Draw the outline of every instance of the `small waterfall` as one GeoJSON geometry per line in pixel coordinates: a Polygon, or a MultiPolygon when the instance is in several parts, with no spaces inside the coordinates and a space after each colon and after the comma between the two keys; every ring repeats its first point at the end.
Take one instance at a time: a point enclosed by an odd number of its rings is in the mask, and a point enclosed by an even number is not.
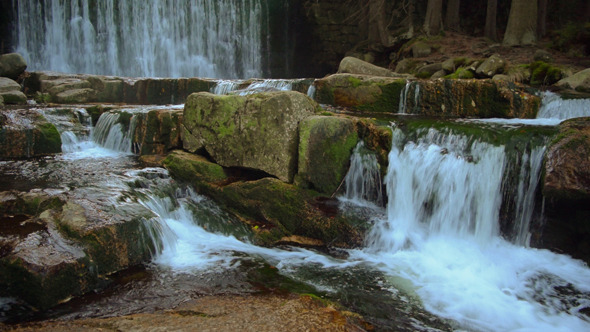
{"type": "Polygon", "coordinates": [[[307,94],[311,99],[315,99],[316,88],[314,84],[312,83],[309,87],[307,93],[307,94]]]}
{"type": "Polygon", "coordinates": [[[516,196],[514,197],[515,207],[513,238],[512,242],[518,245],[525,246],[529,246],[531,234],[530,231],[530,225],[532,218],[535,205],[535,195],[540,178],[545,150],[544,146],[535,147],[531,152],[524,152],[521,158],[521,165],[519,175],[519,182],[516,196]]]}
{"type": "Polygon", "coordinates": [[[359,205],[364,205],[366,201],[381,207],[383,203],[382,190],[382,182],[379,165],[375,154],[366,148],[364,142],[360,141],[355,148],[351,157],[351,164],[348,172],[344,179],[345,187],[345,193],[342,198],[352,201],[359,205]]]}
{"type": "Polygon", "coordinates": [[[541,106],[537,115],[537,119],[553,119],[564,120],[579,117],[590,117],[590,99],[563,99],[557,94],[550,92],[544,92],[541,106]]]}
{"type": "Polygon", "coordinates": [[[222,80],[217,82],[216,86],[211,90],[211,93],[222,95],[230,94],[232,92],[238,90],[241,84],[243,84],[243,81],[231,80],[222,80]]]}
{"type": "Polygon", "coordinates": [[[493,145],[465,136],[430,129],[412,138],[396,128],[393,132],[392,147],[389,157],[389,165],[385,182],[387,190],[387,216],[377,221],[367,237],[367,249],[353,253],[351,258],[375,262],[387,274],[411,281],[427,310],[458,322],[459,329],[482,331],[512,331],[517,330],[570,331],[587,330],[590,326],[585,310],[590,306],[590,269],[582,262],[544,250],[530,249],[525,246],[530,236],[528,228],[531,218],[535,193],[540,174],[544,146],[528,148],[519,158],[515,158],[501,145],[493,145]],[[518,175],[517,187],[513,190],[515,229],[514,242],[508,242],[500,235],[499,214],[502,204],[502,190],[503,178],[514,169],[518,175]]]}
{"type": "Polygon", "coordinates": [[[407,81],[405,86],[400,93],[400,100],[398,109],[398,113],[403,114],[411,114],[413,110],[417,109],[419,106],[420,90],[420,86],[419,82],[415,81],[407,81]],[[408,105],[409,97],[412,90],[414,99],[413,102],[413,106],[411,110],[408,109],[408,105]]]}
{"type": "Polygon", "coordinates": [[[132,154],[132,140],[136,125],[136,118],[127,113],[107,112],[108,113],[103,113],[99,119],[93,132],[92,140],[103,147],[111,150],[123,152],[128,154],[132,154]],[[124,113],[125,117],[122,116],[124,113]]]}
{"type": "Polygon", "coordinates": [[[212,93],[217,94],[230,94],[234,93],[243,96],[262,92],[273,91],[291,91],[296,80],[272,79],[268,79],[260,81],[255,81],[251,83],[245,88],[240,90],[239,88],[245,82],[237,80],[225,80],[219,81],[217,85],[211,90],[212,93]]]}
{"type": "Polygon", "coordinates": [[[263,25],[268,19],[264,0],[195,0],[191,1],[125,0],[79,1],[47,0],[18,0],[16,6],[18,15],[15,30],[16,51],[24,55],[30,70],[50,70],[69,73],[81,73],[141,77],[181,77],[192,76],[226,78],[259,77],[263,74],[264,49],[268,48],[263,33],[263,25]]]}

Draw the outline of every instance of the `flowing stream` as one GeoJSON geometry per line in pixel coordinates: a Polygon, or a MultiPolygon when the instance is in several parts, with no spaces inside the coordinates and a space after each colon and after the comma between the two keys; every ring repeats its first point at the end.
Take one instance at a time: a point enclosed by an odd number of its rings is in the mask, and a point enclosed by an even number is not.
{"type": "MultiPolygon", "coordinates": [[[[373,226],[367,235],[365,248],[347,251],[347,258],[336,258],[310,250],[290,247],[278,248],[262,248],[249,243],[249,230],[220,209],[210,200],[174,183],[163,168],[142,169],[131,161],[133,117],[128,127],[122,126],[117,112],[103,114],[94,128],[83,110],[77,110],[81,126],[58,125],[62,134],[64,154],[55,162],[99,164],[102,172],[114,172],[115,176],[105,175],[106,192],[121,191],[128,201],[152,212],[154,216],[146,225],[156,246],[152,264],[160,281],[146,284],[119,296],[115,295],[78,309],[91,314],[72,314],[63,317],[101,316],[143,311],[146,307],[159,308],[169,297],[171,306],[186,300],[195,284],[195,278],[208,278],[206,283],[214,283],[257,261],[276,267],[280,274],[311,286],[329,297],[351,306],[363,314],[387,317],[394,323],[388,327],[395,329],[397,319],[411,320],[410,330],[432,330],[434,317],[416,313],[422,308],[449,321],[452,327],[459,330],[488,331],[582,331],[590,329],[590,269],[583,263],[567,256],[529,247],[530,225],[541,208],[535,200],[545,146],[543,141],[530,141],[517,153],[511,152],[506,142],[491,142],[453,130],[426,128],[407,133],[394,126],[388,169],[383,180],[375,155],[361,143],[355,150],[346,179],[343,209],[349,204],[363,206],[363,213],[372,214],[373,226]],[[509,213],[514,225],[503,232],[499,221],[501,213],[509,213]],[[516,207],[502,211],[507,199],[516,207]],[[517,174],[515,183],[506,182],[509,174],[517,174]],[[169,289],[169,294],[161,295],[157,289],[169,289]],[[370,304],[365,311],[357,303],[370,304]]],[[[216,285],[228,291],[247,289],[240,280],[216,285]]],[[[511,131],[517,124],[484,124],[500,130],[511,131]]],[[[517,132],[528,131],[528,125],[519,123],[517,132]]]]}

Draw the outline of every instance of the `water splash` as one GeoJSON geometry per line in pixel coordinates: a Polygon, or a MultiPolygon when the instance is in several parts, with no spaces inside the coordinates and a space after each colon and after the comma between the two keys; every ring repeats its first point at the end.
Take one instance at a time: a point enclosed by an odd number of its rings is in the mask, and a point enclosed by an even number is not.
{"type": "Polygon", "coordinates": [[[581,117],[586,117],[590,116],[590,99],[563,99],[557,94],[550,92],[544,92],[541,106],[537,115],[537,119],[556,119],[561,121],[572,118],[581,117]]]}
{"type": "Polygon", "coordinates": [[[345,194],[339,198],[351,201],[358,205],[373,204],[377,206],[382,206],[383,202],[382,191],[383,191],[380,170],[380,166],[377,160],[375,153],[367,149],[363,141],[360,141],[355,148],[351,157],[351,164],[349,170],[346,175],[344,180],[345,186],[345,194]]]}
{"type": "MultiPolygon", "coordinates": [[[[457,321],[461,329],[484,331],[577,331],[590,329],[590,318],[584,313],[590,306],[590,269],[582,262],[544,250],[531,249],[505,241],[500,235],[498,217],[501,204],[501,186],[507,159],[503,146],[496,146],[457,135],[441,133],[432,129],[412,142],[397,128],[393,134],[392,149],[389,156],[389,169],[385,180],[388,196],[387,217],[378,221],[368,236],[366,249],[353,251],[351,258],[371,262],[393,277],[411,280],[426,308],[437,315],[457,321]]],[[[520,173],[526,180],[519,184],[515,199],[523,208],[516,212],[517,218],[528,219],[530,204],[537,181],[543,147],[534,149],[522,159],[520,173]]],[[[526,222],[516,226],[519,233],[514,243],[527,242],[526,222]]]]}

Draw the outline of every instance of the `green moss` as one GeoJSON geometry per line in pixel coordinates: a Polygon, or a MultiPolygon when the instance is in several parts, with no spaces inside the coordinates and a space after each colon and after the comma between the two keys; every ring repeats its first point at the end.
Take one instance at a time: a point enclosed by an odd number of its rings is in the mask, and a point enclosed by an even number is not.
{"type": "Polygon", "coordinates": [[[557,67],[542,61],[536,61],[530,65],[530,69],[532,73],[531,76],[530,84],[535,86],[542,85],[551,85],[555,83],[560,80],[563,76],[561,69],[557,67]]]}
{"type": "Polygon", "coordinates": [[[359,79],[353,76],[349,76],[348,79],[352,87],[356,88],[362,85],[362,81],[359,79]]]}
{"type": "Polygon", "coordinates": [[[450,79],[473,79],[474,77],[474,73],[469,70],[465,68],[461,67],[462,68],[459,68],[453,73],[445,76],[445,78],[450,79]]]}
{"type": "Polygon", "coordinates": [[[44,123],[38,126],[39,131],[39,135],[35,135],[35,141],[34,146],[35,154],[41,155],[57,153],[61,153],[61,144],[62,144],[60,135],[58,131],[54,125],[50,123],[44,123]]]}
{"type": "Polygon", "coordinates": [[[400,95],[406,84],[406,79],[400,79],[388,84],[379,85],[381,92],[377,99],[373,104],[368,104],[362,105],[358,108],[363,111],[380,113],[378,112],[397,113],[398,111],[400,99],[400,95]]]}
{"type": "Polygon", "coordinates": [[[91,117],[93,126],[95,126],[98,121],[98,120],[103,113],[109,111],[113,109],[112,107],[107,107],[100,105],[90,107],[86,108],[86,110],[91,117]]]}
{"type": "Polygon", "coordinates": [[[423,72],[416,73],[416,77],[422,79],[426,79],[431,77],[431,73],[426,71],[421,71],[423,72]]]}

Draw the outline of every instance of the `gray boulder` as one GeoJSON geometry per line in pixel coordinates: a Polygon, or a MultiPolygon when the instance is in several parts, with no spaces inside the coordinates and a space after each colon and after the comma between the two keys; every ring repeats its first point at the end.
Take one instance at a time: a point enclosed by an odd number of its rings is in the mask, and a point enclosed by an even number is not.
{"type": "Polygon", "coordinates": [[[27,64],[24,58],[20,54],[16,53],[11,53],[7,54],[0,55],[0,77],[7,77],[12,79],[16,79],[27,69],[27,64]]]}
{"type": "Polygon", "coordinates": [[[568,89],[573,89],[582,92],[590,92],[590,68],[578,72],[571,76],[563,79],[554,84],[560,87],[568,89]]]}
{"type": "Polygon", "coordinates": [[[224,96],[203,92],[190,95],[185,105],[183,125],[183,145],[190,153],[204,148],[218,164],[227,167],[245,167],[264,171],[286,182],[292,182],[297,168],[298,146],[298,127],[302,120],[316,113],[318,105],[304,94],[291,91],[280,91],[241,96],[234,95],[224,96]]]}
{"type": "Polygon", "coordinates": [[[502,74],[504,72],[506,65],[506,61],[499,56],[498,54],[494,54],[487,59],[477,67],[476,72],[477,76],[490,78],[498,74],[502,74]]]}
{"type": "Polygon", "coordinates": [[[396,75],[393,72],[385,68],[377,66],[365,61],[352,57],[345,57],[341,62],[339,68],[338,73],[345,73],[365,75],[375,76],[379,76],[392,77],[396,75]]]}

